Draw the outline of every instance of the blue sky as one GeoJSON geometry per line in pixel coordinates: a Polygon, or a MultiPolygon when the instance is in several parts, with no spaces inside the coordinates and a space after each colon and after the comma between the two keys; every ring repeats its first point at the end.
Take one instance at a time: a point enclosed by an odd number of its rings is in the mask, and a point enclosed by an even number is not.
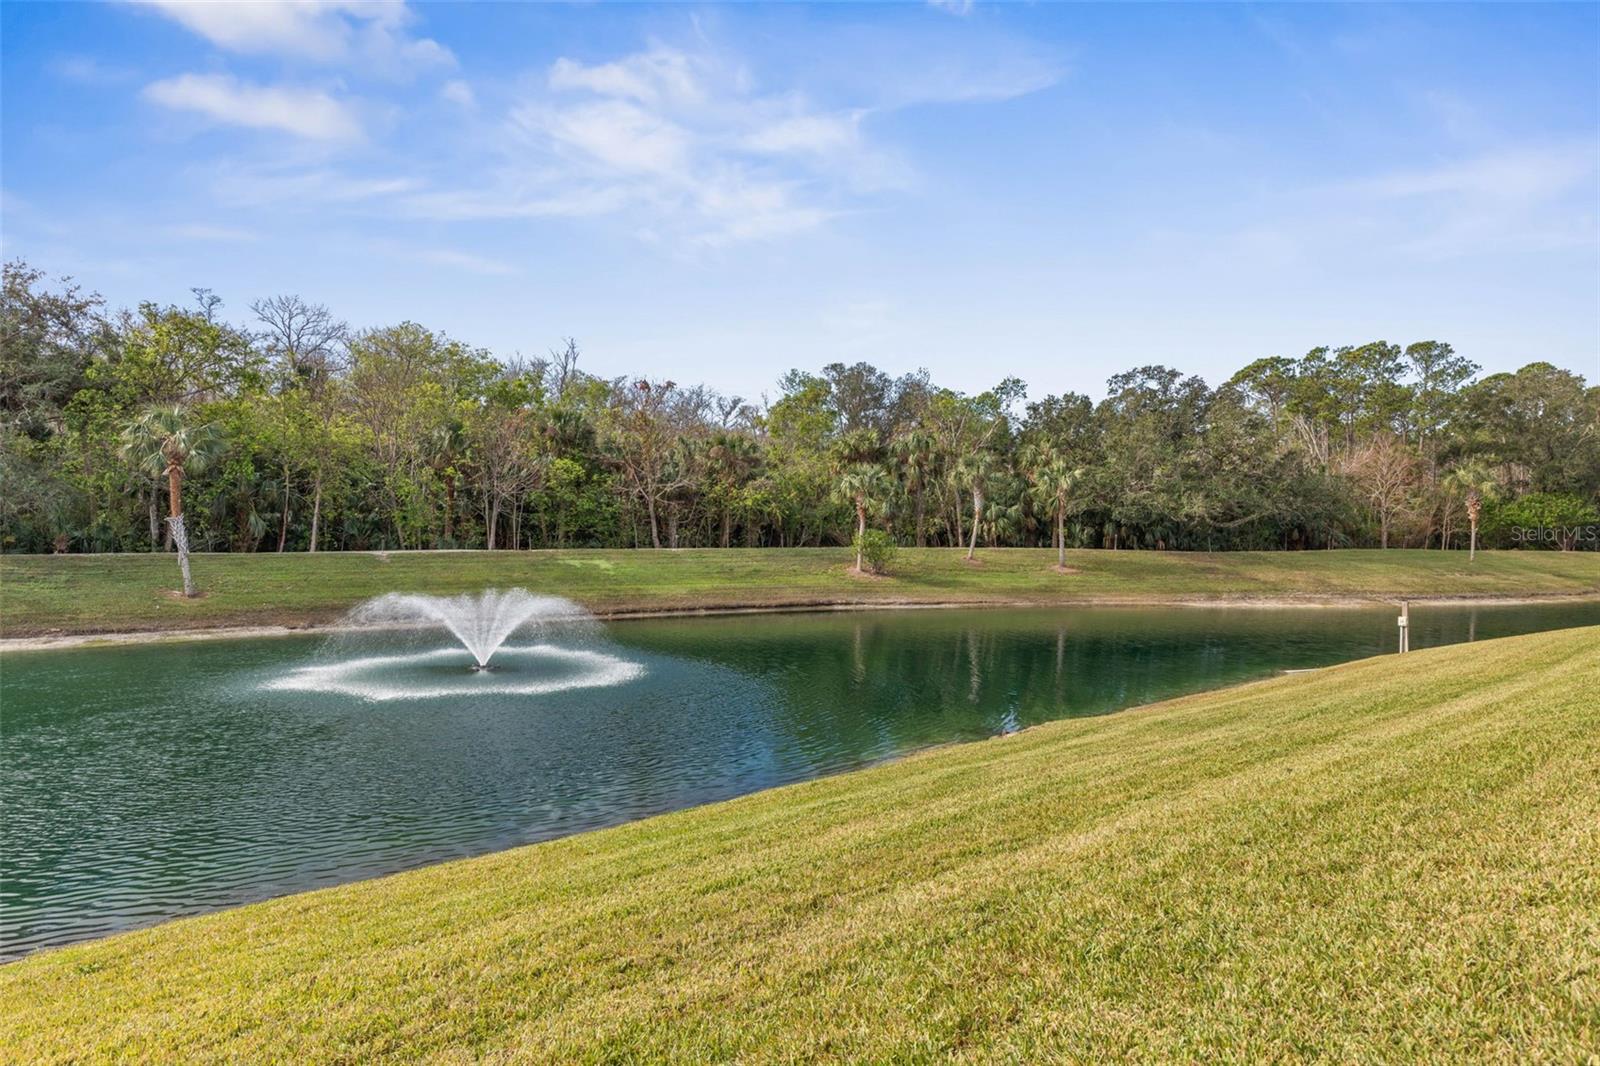
{"type": "Polygon", "coordinates": [[[3,253],[79,279],[115,303],[188,301],[190,286],[212,287],[238,320],[256,296],[298,292],[363,327],[414,319],[505,355],[536,355],[574,334],[592,373],[649,372],[758,398],[787,367],[866,359],[895,374],[925,366],[938,382],[973,391],[1018,374],[1034,396],[1073,389],[1100,396],[1107,375],[1135,364],[1162,362],[1218,382],[1253,358],[1368,340],[1444,339],[1492,372],[1539,358],[1600,378],[1600,5],[833,5],[814,7],[344,3],[183,5],[155,3],[3,5],[3,253]]]}

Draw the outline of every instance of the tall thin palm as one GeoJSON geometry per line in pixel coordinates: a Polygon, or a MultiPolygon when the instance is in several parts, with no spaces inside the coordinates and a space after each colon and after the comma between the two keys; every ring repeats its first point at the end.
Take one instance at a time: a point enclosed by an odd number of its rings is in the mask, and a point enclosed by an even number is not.
{"type": "Polygon", "coordinates": [[[915,509],[915,543],[918,548],[925,547],[925,498],[927,486],[933,474],[937,452],[937,442],[931,433],[918,429],[897,438],[891,446],[892,454],[900,466],[907,486],[913,496],[915,509]]]}
{"type": "Polygon", "coordinates": [[[987,485],[1000,471],[1000,464],[994,454],[986,450],[980,450],[962,458],[957,469],[957,478],[967,484],[973,496],[973,524],[966,559],[970,561],[974,558],[976,545],[984,511],[984,504],[987,485]]]}
{"type": "Polygon", "coordinates": [[[1447,486],[1464,497],[1470,527],[1469,546],[1469,562],[1475,561],[1478,525],[1481,517],[1482,506],[1485,499],[1492,499],[1499,492],[1499,483],[1492,470],[1488,465],[1478,460],[1469,460],[1450,471],[1444,479],[1447,486]]]}
{"type": "Polygon", "coordinates": [[[734,431],[724,431],[713,436],[707,453],[710,467],[720,492],[722,512],[721,546],[725,548],[730,546],[734,512],[738,495],[760,465],[762,453],[755,441],[745,434],[734,431]]]}
{"type": "Polygon", "coordinates": [[[857,523],[855,542],[856,551],[855,570],[860,573],[863,568],[863,550],[868,508],[876,501],[881,500],[887,492],[888,480],[881,468],[866,464],[858,464],[849,468],[841,475],[836,488],[837,495],[852,505],[856,511],[857,523]]]}
{"type": "Polygon", "coordinates": [[[425,443],[429,464],[442,481],[445,492],[442,540],[439,546],[450,547],[454,545],[454,521],[457,473],[457,465],[467,448],[466,425],[458,418],[452,417],[434,428],[425,443]]]}
{"type": "Polygon", "coordinates": [[[203,471],[221,452],[223,445],[221,433],[213,423],[197,424],[192,419],[190,410],[181,404],[151,408],[123,430],[122,455],[140,470],[168,480],[169,523],[178,552],[185,596],[191,597],[197,594],[190,571],[182,499],[182,484],[186,475],[203,471]]]}
{"type": "Polygon", "coordinates": [[[1048,446],[1031,450],[1026,459],[1028,473],[1038,499],[1053,511],[1055,522],[1055,541],[1058,553],[1058,567],[1064,569],[1066,564],[1065,555],[1064,518],[1072,491],[1084,475],[1083,468],[1073,466],[1063,454],[1048,446]]]}

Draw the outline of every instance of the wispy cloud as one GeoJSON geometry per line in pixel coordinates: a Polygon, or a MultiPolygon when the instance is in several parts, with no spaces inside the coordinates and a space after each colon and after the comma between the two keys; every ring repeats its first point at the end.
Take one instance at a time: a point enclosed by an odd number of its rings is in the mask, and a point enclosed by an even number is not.
{"type": "Polygon", "coordinates": [[[399,253],[415,260],[461,271],[489,276],[504,276],[516,273],[516,267],[501,260],[448,248],[421,248],[406,250],[399,253]]]}
{"type": "Polygon", "coordinates": [[[361,134],[361,126],[348,105],[319,90],[246,84],[223,74],[186,74],[152,83],[143,90],[146,99],[172,109],[196,112],[223,124],[282,131],[313,140],[340,141],[358,139],[361,134]]]}
{"type": "Polygon", "coordinates": [[[1501,263],[1523,256],[1543,257],[1569,249],[1593,249],[1600,238],[1600,160],[1591,141],[1548,144],[1507,144],[1481,153],[1334,182],[1285,189],[1238,202],[1242,210],[1230,216],[1220,211],[1214,219],[1149,227],[1147,252],[1158,262],[1182,258],[1197,270],[1230,270],[1240,263],[1269,265],[1286,278],[1361,261],[1373,270],[1432,268],[1449,261],[1501,263]]]}
{"type": "Polygon", "coordinates": [[[249,54],[274,54],[312,62],[345,64],[356,63],[375,72],[404,77],[422,69],[454,66],[455,56],[432,38],[413,36],[410,29],[416,17],[402,0],[233,0],[229,2],[205,2],[201,0],[132,0],[138,4],[175,21],[224,50],[249,54]]]}
{"type": "Polygon", "coordinates": [[[1593,178],[1600,161],[1596,143],[1511,148],[1462,160],[1447,161],[1431,167],[1401,171],[1351,183],[1351,189],[1380,198],[1447,196],[1525,204],[1537,202],[1572,190],[1593,178]]]}
{"type": "Polygon", "coordinates": [[[355,205],[377,201],[386,202],[395,197],[417,192],[425,186],[420,179],[402,175],[350,175],[330,167],[308,167],[292,162],[280,164],[252,165],[230,162],[217,169],[206,182],[219,201],[232,208],[251,208],[296,204],[312,207],[332,205],[355,205]]]}
{"type": "MultiPolygon", "coordinates": [[[[737,54],[715,47],[701,35],[686,47],[657,42],[639,51],[596,61],[563,56],[511,86],[500,84],[483,102],[465,79],[446,80],[431,99],[451,117],[425,127],[425,140],[406,149],[414,162],[405,178],[364,174],[358,156],[337,164],[324,152],[301,162],[224,163],[211,187],[233,204],[343,204],[425,221],[610,217],[642,239],[670,248],[707,248],[798,234],[872,206],[916,181],[913,167],[875,131],[882,117],[917,104],[1011,98],[1051,83],[1059,74],[1044,64],[925,59],[916,78],[902,77],[902,64],[879,79],[831,79],[825,71],[806,89],[795,84],[806,72],[794,72],[787,83],[765,84],[737,54]],[[427,147],[449,142],[448,152],[427,147]]],[[[316,90],[246,86],[226,76],[190,74],[151,86],[146,93],[154,101],[240,125],[286,130],[323,144],[354,140],[362,131],[353,104],[316,90]]],[[[374,123],[372,137],[385,140],[382,124],[374,123]]]]}
{"type": "Polygon", "coordinates": [[[472,88],[466,81],[455,79],[446,82],[441,86],[439,92],[442,99],[461,107],[470,109],[476,106],[476,96],[472,88]]]}
{"type": "Polygon", "coordinates": [[[861,131],[864,110],[821,108],[799,91],[761,91],[746,68],[709,52],[693,52],[658,44],[646,50],[599,64],[561,58],[511,108],[495,137],[505,156],[482,187],[423,193],[407,200],[407,208],[418,215],[448,218],[637,212],[639,234],[651,239],[715,245],[793,233],[812,228],[845,209],[849,196],[883,191],[903,182],[907,170],[891,152],[868,144],[861,131]]]}
{"type": "Polygon", "coordinates": [[[74,54],[60,56],[50,64],[50,71],[57,77],[76,84],[92,86],[108,86],[126,83],[137,78],[137,73],[130,68],[108,65],[91,56],[74,54]]]}
{"type": "Polygon", "coordinates": [[[185,240],[205,241],[223,243],[245,243],[254,242],[260,239],[260,234],[238,227],[191,223],[177,225],[168,230],[168,235],[185,240]]]}
{"type": "Polygon", "coordinates": [[[1397,250],[1431,258],[1496,250],[1503,252],[1593,245],[1597,238],[1596,196],[1600,183],[1600,152],[1592,139],[1575,143],[1507,146],[1472,157],[1443,161],[1433,166],[1401,170],[1349,183],[1333,192],[1358,203],[1402,213],[1407,235],[1396,242],[1397,250]]]}

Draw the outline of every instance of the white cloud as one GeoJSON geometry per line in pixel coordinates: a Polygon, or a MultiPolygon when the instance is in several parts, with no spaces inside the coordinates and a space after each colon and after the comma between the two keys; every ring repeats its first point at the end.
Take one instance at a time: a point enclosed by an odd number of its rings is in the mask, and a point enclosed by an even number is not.
{"type": "Polygon", "coordinates": [[[64,80],[84,85],[99,86],[114,85],[130,81],[137,77],[136,72],[129,68],[109,66],[92,57],[84,55],[65,55],[58,58],[49,65],[52,73],[64,80]]]}
{"type": "Polygon", "coordinates": [[[556,191],[557,181],[550,179],[541,181],[504,180],[491,187],[476,189],[437,189],[413,192],[398,199],[396,207],[409,216],[439,221],[468,221],[523,218],[588,217],[611,214],[624,209],[628,202],[621,190],[613,188],[570,188],[556,191]]]}
{"type": "Polygon", "coordinates": [[[261,167],[242,166],[230,163],[222,166],[209,180],[210,189],[221,203],[236,208],[293,205],[352,205],[386,200],[421,190],[422,182],[416,178],[400,176],[351,176],[327,167],[302,168],[291,163],[261,167]]]}
{"type": "MultiPolygon", "coordinates": [[[[672,248],[712,247],[797,234],[871,206],[876,198],[911,185],[913,174],[897,153],[871,136],[874,118],[901,107],[938,101],[1000,98],[1028,91],[1055,76],[1036,65],[959,59],[942,71],[926,57],[919,68],[929,84],[905,87],[897,65],[876,82],[815,72],[823,99],[792,85],[766,87],[739,61],[701,41],[689,49],[657,43],[641,51],[594,63],[563,56],[521,84],[518,97],[501,112],[481,105],[471,85],[461,79],[443,82],[437,96],[458,109],[451,123],[429,129],[430,142],[412,146],[405,178],[333,167],[324,153],[254,165],[225,162],[210,184],[221,201],[237,206],[336,204],[395,217],[442,222],[506,219],[611,217],[642,238],[672,248]]],[[[325,96],[312,107],[291,108],[271,99],[240,100],[243,88],[225,78],[191,75],[150,92],[157,100],[246,124],[276,126],[331,142],[355,125],[350,110],[325,96]]]]}
{"type": "Polygon", "coordinates": [[[151,83],[143,90],[146,98],[168,108],[198,112],[224,124],[283,131],[309,139],[331,141],[358,139],[362,129],[348,106],[319,90],[250,85],[223,74],[187,74],[151,83]]]}
{"type": "Polygon", "coordinates": [[[903,181],[904,170],[890,153],[868,145],[860,130],[867,111],[822,109],[797,92],[759,92],[748,72],[713,55],[660,46],[597,65],[562,57],[548,69],[543,88],[529,93],[507,115],[507,158],[490,185],[474,190],[419,195],[408,200],[408,209],[432,217],[477,217],[636,212],[639,231],[650,239],[717,245],[801,232],[839,214],[845,197],[889,189],[903,181]]]}
{"type": "MultiPolygon", "coordinates": [[[[1235,197],[1235,211],[1219,211],[1145,229],[1145,248],[1151,263],[1183,262],[1198,272],[1229,271],[1242,262],[1268,268],[1281,278],[1303,278],[1350,263],[1361,263],[1363,277],[1379,277],[1401,265],[1421,277],[1451,261],[1508,264],[1520,257],[1540,259],[1575,250],[1592,251],[1600,237],[1600,166],[1591,141],[1534,145],[1506,143],[1490,151],[1359,178],[1235,197]]],[[[1138,261],[1132,248],[1124,265],[1138,261]]]]}
{"type": "Polygon", "coordinates": [[[681,173],[689,166],[692,140],[690,133],[666,118],[624,100],[605,100],[564,107],[523,106],[510,116],[515,127],[549,141],[553,147],[589,162],[621,171],[668,175],[681,173]]]}
{"type": "Polygon", "coordinates": [[[1600,155],[1593,143],[1509,149],[1469,159],[1443,163],[1435,167],[1399,172],[1353,184],[1353,188],[1379,197],[1460,196],[1511,202],[1538,201],[1570,190],[1594,177],[1600,155]]]}
{"type": "Polygon", "coordinates": [[[549,86],[555,90],[586,90],[603,96],[629,98],[650,106],[697,106],[706,102],[705,66],[681,51],[658,47],[611,62],[589,66],[564,57],[554,63],[548,75],[549,86]]]}
{"type": "Polygon", "coordinates": [[[1596,203],[1600,185],[1600,156],[1592,139],[1574,143],[1510,146],[1476,156],[1350,182],[1331,193],[1369,211],[1394,212],[1399,220],[1388,228],[1397,252],[1435,259],[1495,250],[1504,253],[1572,247],[1592,247],[1597,237],[1596,203]]]}
{"type": "Polygon", "coordinates": [[[769,123],[757,129],[744,142],[754,151],[772,154],[799,153],[829,154],[853,149],[859,145],[859,112],[847,115],[802,115],[769,123]]]}
{"type": "Polygon", "coordinates": [[[430,38],[412,36],[409,28],[415,17],[402,0],[230,0],[224,3],[201,0],[132,0],[175,21],[220,48],[246,54],[276,54],[321,63],[358,63],[376,72],[405,77],[419,69],[454,66],[455,58],[449,50],[430,38]]]}
{"type": "Polygon", "coordinates": [[[963,16],[970,14],[974,7],[974,0],[927,0],[928,5],[954,15],[963,16]]]}
{"type": "Polygon", "coordinates": [[[446,248],[424,248],[400,251],[400,254],[412,259],[450,269],[489,276],[502,276],[517,273],[513,266],[500,260],[446,248]]]}
{"type": "Polygon", "coordinates": [[[460,80],[452,80],[446,82],[440,89],[441,98],[460,107],[470,109],[476,107],[476,97],[472,88],[467,82],[460,80]]]}

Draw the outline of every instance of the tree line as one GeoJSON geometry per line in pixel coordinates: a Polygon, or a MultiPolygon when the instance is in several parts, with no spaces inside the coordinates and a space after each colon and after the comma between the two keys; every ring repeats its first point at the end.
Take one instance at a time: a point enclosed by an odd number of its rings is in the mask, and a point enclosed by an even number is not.
{"type": "Polygon", "coordinates": [[[1072,392],[1032,399],[1016,377],[974,395],[936,385],[925,372],[893,377],[864,362],[790,371],[761,403],[661,378],[596,376],[581,369],[579,344],[568,339],[544,357],[503,359],[413,322],[356,331],[324,306],[286,295],[252,302],[246,326],[224,320],[218,296],[201,288],[187,307],[148,303],[114,313],[95,295],[19,261],[5,264],[0,322],[0,547],[9,552],[152,551],[171,549],[177,515],[190,548],[219,551],[307,551],[450,548],[809,546],[881,540],[902,545],[1211,550],[1393,546],[1469,548],[1476,542],[1593,549],[1600,489],[1600,387],[1543,361],[1487,377],[1446,342],[1368,343],[1255,360],[1218,387],[1160,364],[1114,374],[1101,401],[1072,392]]]}

